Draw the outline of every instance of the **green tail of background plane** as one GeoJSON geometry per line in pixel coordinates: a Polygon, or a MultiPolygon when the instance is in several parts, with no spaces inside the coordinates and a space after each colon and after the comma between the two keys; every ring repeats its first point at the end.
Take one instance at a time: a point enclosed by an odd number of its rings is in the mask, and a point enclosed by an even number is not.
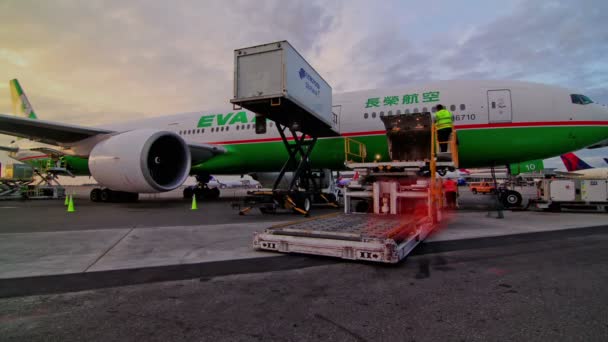
{"type": "Polygon", "coordinates": [[[38,119],[31,105],[17,79],[13,79],[8,83],[10,84],[11,98],[13,106],[13,111],[15,115],[25,117],[32,119],[38,119]]]}

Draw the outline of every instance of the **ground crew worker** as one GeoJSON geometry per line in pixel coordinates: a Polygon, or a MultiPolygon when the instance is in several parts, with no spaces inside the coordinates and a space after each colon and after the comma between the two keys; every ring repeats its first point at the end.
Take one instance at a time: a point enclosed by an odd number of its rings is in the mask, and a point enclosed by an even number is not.
{"type": "Polygon", "coordinates": [[[448,141],[452,132],[453,126],[453,118],[451,113],[440,104],[438,104],[436,108],[437,110],[435,114],[435,121],[437,132],[437,139],[440,144],[440,152],[447,152],[448,146],[448,141]]]}
{"type": "Polygon", "coordinates": [[[446,199],[446,207],[450,209],[456,209],[457,190],[457,182],[456,182],[451,178],[449,178],[443,182],[443,186],[446,199]]]}

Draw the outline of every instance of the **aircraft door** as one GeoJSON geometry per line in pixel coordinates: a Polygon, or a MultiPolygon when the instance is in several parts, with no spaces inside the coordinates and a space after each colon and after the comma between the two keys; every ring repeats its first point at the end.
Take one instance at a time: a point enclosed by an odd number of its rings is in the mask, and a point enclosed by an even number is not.
{"type": "Polygon", "coordinates": [[[340,129],[340,117],[341,113],[342,105],[336,105],[332,106],[332,128],[334,128],[337,132],[341,132],[340,129]]]}
{"type": "Polygon", "coordinates": [[[491,123],[510,122],[512,121],[512,108],[511,95],[510,90],[504,89],[506,90],[490,90],[487,92],[488,100],[489,122],[491,123]]]}

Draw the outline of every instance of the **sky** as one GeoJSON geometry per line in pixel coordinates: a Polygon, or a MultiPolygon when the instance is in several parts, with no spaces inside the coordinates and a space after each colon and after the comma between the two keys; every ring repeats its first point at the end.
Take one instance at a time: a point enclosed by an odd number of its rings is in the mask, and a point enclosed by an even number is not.
{"type": "MultiPolygon", "coordinates": [[[[338,92],[403,85],[423,81],[457,79],[511,79],[540,82],[576,89],[599,103],[608,104],[608,20],[608,0],[548,1],[351,1],[209,0],[159,1],[1,0],[0,5],[0,113],[11,113],[8,80],[19,78],[39,118],[81,125],[100,125],[139,118],[228,106],[228,100],[232,95],[233,49],[279,40],[289,40],[338,92]]],[[[581,154],[593,166],[606,166],[601,158],[608,156],[608,149],[585,150],[581,154]]],[[[558,157],[545,162],[550,167],[562,167],[558,157]]],[[[7,143],[11,138],[0,137],[0,143],[7,143]]]]}

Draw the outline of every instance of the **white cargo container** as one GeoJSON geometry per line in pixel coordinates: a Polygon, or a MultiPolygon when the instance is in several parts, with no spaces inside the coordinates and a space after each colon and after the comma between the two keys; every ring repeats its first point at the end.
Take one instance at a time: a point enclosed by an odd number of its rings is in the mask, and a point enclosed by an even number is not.
{"type": "Polygon", "coordinates": [[[550,196],[551,200],[556,201],[574,201],[576,196],[576,191],[575,182],[572,180],[553,180],[550,184],[550,196]]]}
{"type": "Polygon", "coordinates": [[[608,182],[604,180],[581,180],[581,200],[589,202],[608,202],[608,182]]]}
{"type": "Polygon", "coordinates": [[[338,116],[332,112],[332,88],[286,40],[272,43],[235,50],[234,96],[231,102],[288,127],[296,127],[298,131],[315,134],[320,136],[337,134],[338,116]]]}
{"type": "Polygon", "coordinates": [[[570,179],[544,179],[537,184],[538,195],[536,199],[530,199],[530,205],[540,209],[549,209],[553,210],[568,209],[577,209],[603,211],[608,211],[608,181],[602,179],[592,180],[570,179]]]}

